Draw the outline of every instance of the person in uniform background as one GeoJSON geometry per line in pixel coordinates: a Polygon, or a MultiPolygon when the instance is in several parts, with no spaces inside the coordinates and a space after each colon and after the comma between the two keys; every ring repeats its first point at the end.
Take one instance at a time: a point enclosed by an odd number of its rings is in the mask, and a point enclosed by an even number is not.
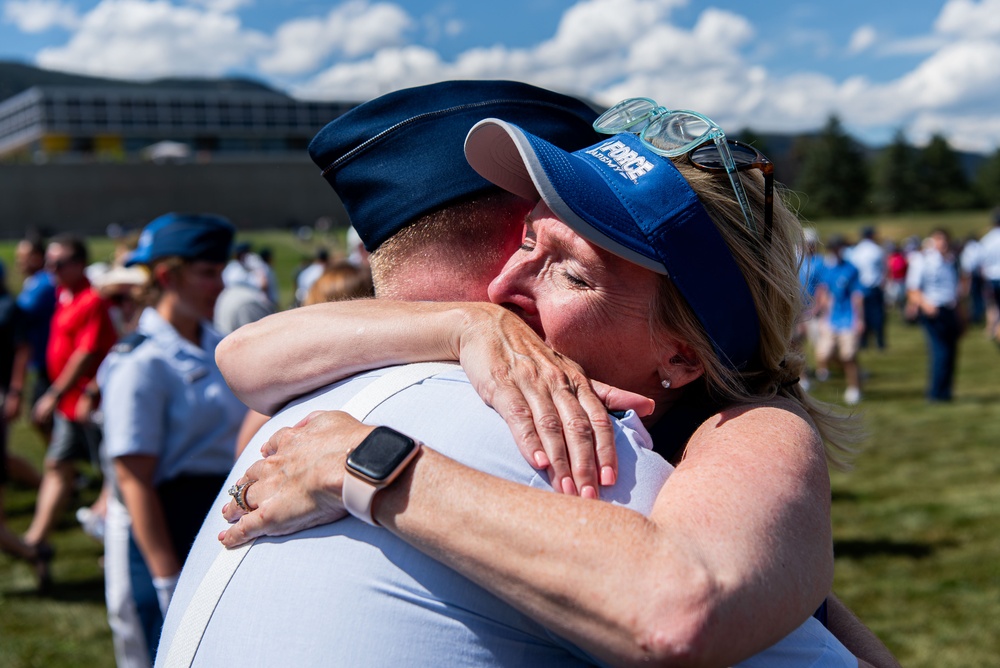
{"type": "Polygon", "coordinates": [[[150,665],[157,644],[160,628],[182,565],[196,533],[233,463],[236,435],[247,408],[230,392],[215,363],[214,352],[221,336],[211,325],[215,303],[224,286],[222,276],[235,231],[227,220],[216,216],[167,214],[146,225],[138,247],[126,264],[146,266],[150,274],[150,305],[142,312],[136,332],[122,340],[100,370],[99,381],[104,399],[105,448],[115,480],[117,494],[109,502],[105,543],[106,593],[118,665],[150,665]],[[140,583],[151,581],[154,596],[140,583]]]}
{"type": "Polygon", "coordinates": [[[76,460],[87,457],[95,466],[99,466],[100,429],[91,421],[91,414],[96,405],[96,398],[89,387],[99,365],[117,339],[106,303],[86,278],[87,250],[83,240],[71,235],[61,235],[52,239],[46,250],[46,266],[55,276],[58,288],[56,309],[52,320],[46,354],[47,369],[51,383],[33,406],[33,421],[43,424],[52,419],[53,429],[45,459],[45,467],[33,519],[23,539],[30,545],[42,545],[57,521],[72,492],[77,473],[76,460]]]}
{"type": "Polygon", "coordinates": [[[962,287],[957,260],[950,250],[950,236],[946,230],[938,228],[932,232],[922,253],[911,260],[906,279],[907,295],[907,317],[919,319],[926,332],[930,359],[930,370],[927,397],[930,402],[946,402],[952,399],[955,366],[957,358],[958,341],[962,332],[963,324],[958,312],[958,305],[962,287]]]}

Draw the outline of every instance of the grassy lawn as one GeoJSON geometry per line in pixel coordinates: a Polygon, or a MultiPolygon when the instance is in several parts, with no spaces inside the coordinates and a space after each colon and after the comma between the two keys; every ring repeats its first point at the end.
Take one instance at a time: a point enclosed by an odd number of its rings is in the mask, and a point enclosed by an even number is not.
{"type": "MultiPolygon", "coordinates": [[[[889,321],[889,351],[862,353],[861,363],[868,375],[861,407],[868,434],[853,471],[833,474],[833,520],[837,554],[836,591],[888,645],[906,667],[994,666],[1000,653],[1000,637],[994,631],[1000,611],[1000,459],[996,452],[1000,439],[1000,351],[975,327],[962,340],[955,401],[950,405],[929,405],[924,399],[926,354],[922,331],[894,317],[889,321]]],[[[104,616],[101,546],[85,535],[68,513],[52,540],[58,552],[54,566],[55,587],[48,598],[35,595],[33,571],[21,563],[0,555],[0,667],[112,666],[111,639],[104,616]]],[[[886,235],[897,239],[911,233],[923,234],[943,221],[957,237],[986,230],[985,213],[873,220],[886,235]]],[[[252,243],[274,247],[284,303],[291,299],[290,276],[295,263],[311,254],[318,241],[302,242],[283,232],[245,235],[252,243]]],[[[9,489],[4,505],[12,528],[23,532],[33,511],[34,492],[16,487],[9,489]]],[[[11,430],[11,449],[40,464],[43,451],[38,438],[21,422],[11,430]]],[[[843,394],[843,379],[835,374],[829,382],[812,386],[814,394],[824,399],[837,402],[843,394]]],[[[824,236],[834,231],[855,235],[860,221],[828,221],[818,226],[824,236]]],[[[89,503],[98,492],[96,480],[80,490],[72,508],[89,503]]],[[[110,250],[110,243],[94,243],[95,260],[110,250]]],[[[12,247],[0,244],[0,258],[8,263],[12,247]]]]}

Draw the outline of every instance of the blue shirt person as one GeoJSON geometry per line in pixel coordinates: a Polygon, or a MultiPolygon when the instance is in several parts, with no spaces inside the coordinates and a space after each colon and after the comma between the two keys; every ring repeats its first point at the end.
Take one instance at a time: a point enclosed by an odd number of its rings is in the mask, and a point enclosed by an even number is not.
{"type": "Polygon", "coordinates": [[[56,306],[55,283],[51,274],[45,271],[39,271],[25,278],[22,290],[17,297],[17,305],[23,315],[24,323],[23,331],[25,340],[30,343],[32,351],[29,366],[34,371],[45,371],[45,355],[49,334],[50,322],[56,306]]]}
{"type": "Polygon", "coordinates": [[[816,280],[818,285],[822,285],[826,292],[828,299],[827,303],[829,322],[834,331],[842,332],[851,330],[856,328],[858,318],[855,303],[863,294],[863,290],[859,280],[858,270],[849,262],[838,257],[828,257],[824,261],[820,269],[816,280]]]}
{"type": "Polygon", "coordinates": [[[843,366],[847,385],[844,396],[845,403],[852,405],[857,404],[861,398],[859,369],[857,363],[857,352],[865,321],[863,313],[863,289],[857,268],[843,257],[845,243],[842,237],[832,237],[827,244],[828,252],[819,271],[817,294],[817,308],[823,317],[816,347],[817,369],[817,378],[824,379],[829,376],[828,365],[835,349],[843,366]]]}
{"type": "MultiPolygon", "coordinates": [[[[15,334],[15,359],[13,364],[10,388],[4,408],[7,421],[14,420],[22,408],[22,399],[29,371],[34,375],[34,383],[28,404],[29,409],[49,387],[46,357],[51,322],[56,306],[56,288],[54,276],[44,269],[46,245],[40,240],[25,239],[19,242],[16,248],[16,263],[20,272],[24,277],[22,288],[16,299],[17,312],[15,334]]],[[[42,430],[43,437],[48,441],[49,425],[38,425],[42,430]]]]}

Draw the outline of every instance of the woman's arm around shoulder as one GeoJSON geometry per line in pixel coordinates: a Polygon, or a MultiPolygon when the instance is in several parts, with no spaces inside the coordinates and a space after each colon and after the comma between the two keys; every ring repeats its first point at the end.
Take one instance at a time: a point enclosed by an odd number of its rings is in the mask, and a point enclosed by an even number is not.
{"type": "Polygon", "coordinates": [[[471,306],[447,303],[401,302],[382,300],[356,300],[318,304],[276,313],[239,328],[224,338],[216,350],[216,361],[232,390],[249,408],[270,416],[293,398],[365,370],[412,362],[458,359],[457,333],[471,306]]]}

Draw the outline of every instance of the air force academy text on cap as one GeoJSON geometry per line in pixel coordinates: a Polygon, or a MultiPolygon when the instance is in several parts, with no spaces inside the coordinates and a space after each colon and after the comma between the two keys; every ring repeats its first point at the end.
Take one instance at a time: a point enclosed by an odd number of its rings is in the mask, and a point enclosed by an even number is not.
{"type": "Polygon", "coordinates": [[[593,156],[636,184],[639,178],[652,170],[655,165],[637,152],[619,140],[612,140],[586,151],[587,155],[593,156]]]}

